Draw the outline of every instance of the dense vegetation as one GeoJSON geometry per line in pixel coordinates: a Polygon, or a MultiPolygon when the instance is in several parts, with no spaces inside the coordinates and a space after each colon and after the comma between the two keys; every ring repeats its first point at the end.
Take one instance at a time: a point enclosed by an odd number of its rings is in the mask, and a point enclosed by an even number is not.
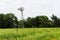
{"type": "Polygon", "coordinates": [[[24,20],[19,20],[18,22],[18,18],[12,13],[9,13],[5,14],[0,14],[0,28],[23,28],[21,27],[28,28],[39,28],[43,27],[41,28],[46,27],[60,27],[60,18],[56,17],[58,16],[52,15],[51,18],[53,20],[51,20],[46,16],[40,16],[32,17],[28,17],[28,18],[24,20]]]}
{"type": "Polygon", "coordinates": [[[19,28],[18,30],[18,34],[17,36],[16,29],[12,28],[13,29],[9,28],[11,29],[0,29],[0,40],[16,40],[17,37],[18,39],[19,40],[60,40],[60,28],[35,28],[35,30],[32,28],[19,28]]]}

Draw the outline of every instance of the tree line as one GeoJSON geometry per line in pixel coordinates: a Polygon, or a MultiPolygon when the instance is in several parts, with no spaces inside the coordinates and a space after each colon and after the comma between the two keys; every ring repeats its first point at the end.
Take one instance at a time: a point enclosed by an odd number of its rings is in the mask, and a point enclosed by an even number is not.
{"type": "Polygon", "coordinates": [[[60,27],[60,18],[56,17],[58,16],[53,15],[51,16],[51,20],[46,16],[40,16],[32,17],[28,17],[28,18],[24,20],[19,20],[18,22],[18,18],[12,13],[8,13],[6,14],[0,14],[0,28],[24,28],[22,27],[27,28],[45,28],[56,27],[60,27]]]}

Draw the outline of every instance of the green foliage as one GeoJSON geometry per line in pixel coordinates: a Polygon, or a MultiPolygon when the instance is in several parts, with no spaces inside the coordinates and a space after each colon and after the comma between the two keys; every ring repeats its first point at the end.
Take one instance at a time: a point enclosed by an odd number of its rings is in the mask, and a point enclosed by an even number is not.
{"type": "Polygon", "coordinates": [[[52,27],[60,27],[60,18],[56,17],[58,16],[52,15],[51,19],[53,20],[51,20],[46,16],[38,16],[31,18],[33,17],[28,17],[27,19],[18,21],[17,17],[12,13],[8,13],[6,14],[0,14],[0,28],[39,28],[52,27]]]}
{"type": "Polygon", "coordinates": [[[53,22],[53,26],[56,27],[60,27],[60,20],[57,16],[53,15],[52,14],[52,18],[51,16],[53,22]]]}
{"type": "MultiPolygon", "coordinates": [[[[48,20],[50,19],[46,16],[37,16],[33,18],[29,17],[24,21],[23,22],[25,28],[28,27],[26,28],[31,28],[36,27],[34,28],[38,27],[36,28],[43,27],[41,28],[48,27],[58,27],[56,26],[60,27],[60,19],[53,15],[52,15],[51,19],[53,20],[48,20]]],[[[21,27],[22,23],[21,25],[22,22],[20,21],[21,26],[20,24],[21,27]]]]}
{"type": "Polygon", "coordinates": [[[6,14],[0,14],[0,28],[13,28],[18,26],[17,23],[18,25],[18,20],[16,16],[14,14],[10,13],[6,14]]]}
{"type": "Polygon", "coordinates": [[[26,22],[27,22],[28,25],[31,29],[32,25],[32,18],[28,17],[26,22]]]}
{"type": "MultiPolygon", "coordinates": [[[[36,28],[43,27],[51,27],[52,25],[52,21],[47,18],[49,17],[45,16],[37,16],[34,18],[28,17],[27,20],[23,21],[24,27],[27,28],[25,27],[30,28],[35,28],[38,27],[36,28]]],[[[22,20],[19,21],[21,27],[22,24],[22,20]]]]}
{"type": "Polygon", "coordinates": [[[26,24],[24,20],[20,20],[19,22],[18,20],[18,27],[20,28],[24,28],[26,24]]]}
{"type": "MultiPolygon", "coordinates": [[[[39,27],[49,27],[48,22],[49,24],[49,20],[47,16],[37,16],[39,25],[39,27]]],[[[37,20],[37,19],[36,18],[36,20],[37,20]]]]}
{"type": "Polygon", "coordinates": [[[0,14],[0,28],[4,27],[5,21],[5,15],[4,14],[0,14]]]}
{"type": "Polygon", "coordinates": [[[13,28],[16,26],[17,26],[17,21],[18,21],[16,16],[14,14],[10,13],[9,13],[4,16],[6,16],[5,19],[6,17],[5,24],[6,22],[5,27],[10,28],[8,27],[13,28]]]}

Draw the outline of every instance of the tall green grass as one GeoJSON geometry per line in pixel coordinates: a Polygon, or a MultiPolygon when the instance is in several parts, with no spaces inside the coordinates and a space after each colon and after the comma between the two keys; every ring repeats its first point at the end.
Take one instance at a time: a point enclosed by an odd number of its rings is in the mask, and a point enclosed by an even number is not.
{"type": "Polygon", "coordinates": [[[15,40],[18,39],[18,40],[60,40],[60,28],[18,28],[18,35],[17,35],[17,32],[15,28],[12,28],[12,29],[0,29],[0,40],[15,40]],[[18,36],[18,37],[17,37],[18,36]]]}

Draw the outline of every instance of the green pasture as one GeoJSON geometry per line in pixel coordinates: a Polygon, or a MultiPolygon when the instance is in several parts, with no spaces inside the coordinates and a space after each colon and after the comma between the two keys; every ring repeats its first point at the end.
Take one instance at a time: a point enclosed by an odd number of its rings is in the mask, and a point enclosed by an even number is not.
{"type": "Polygon", "coordinates": [[[12,28],[10,29],[0,29],[0,40],[18,40],[16,39],[21,40],[60,40],[60,28],[18,28],[18,35],[17,36],[17,31],[16,30],[17,28],[12,28]]]}

